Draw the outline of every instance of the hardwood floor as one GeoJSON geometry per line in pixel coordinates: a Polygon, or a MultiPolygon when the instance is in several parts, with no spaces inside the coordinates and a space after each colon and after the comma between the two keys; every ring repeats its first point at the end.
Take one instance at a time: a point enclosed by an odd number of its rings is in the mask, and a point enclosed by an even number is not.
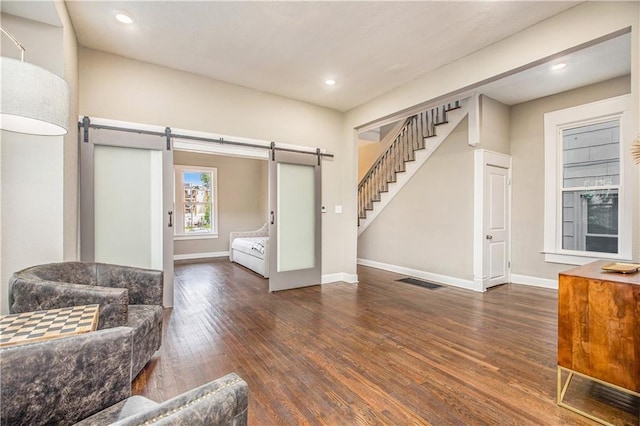
{"type": "MultiPolygon", "coordinates": [[[[175,265],[175,307],[165,312],[163,346],[133,383],[133,392],[161,402],[234,370],[248,382],[250,395],[249,423],[253,425],[306,424],[350,425],[362,424],[505,425],[590,425],[597,424],[556,405],[557,291],[517,285],[503,285],[483,294],[449,287],[432,290],[395,281],[400,275],[366,267],[359,267],[359,285],[339,283],[269,294],[267,280],[223,258],[212,262],[175,265]]],[[[638,425],[638,401],[621,399],[607,404],[603,393],[589,384],[576,382],[565,400],[584,405],[617,424],[638,425]]]]}

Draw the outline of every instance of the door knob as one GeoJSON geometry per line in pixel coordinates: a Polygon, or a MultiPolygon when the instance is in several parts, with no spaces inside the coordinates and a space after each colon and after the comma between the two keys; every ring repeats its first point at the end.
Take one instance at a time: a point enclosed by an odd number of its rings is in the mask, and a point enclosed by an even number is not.
{"type": "Polygon", "coordinates": [[[487,234],[486,237],[487,240],[492,240],[493,236],[489,234],[487,234]]]}

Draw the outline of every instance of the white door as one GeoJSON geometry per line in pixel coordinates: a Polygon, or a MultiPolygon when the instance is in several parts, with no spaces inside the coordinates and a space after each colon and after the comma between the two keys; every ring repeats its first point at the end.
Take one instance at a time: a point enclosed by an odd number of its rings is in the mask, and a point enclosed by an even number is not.
{"type": "Polygon", "coordinates": [[[158,135],[142,134],[119,130],[89,127],[87,132],[80,128],[81,152],[80,199],[81,213],[81,260],[125,265],[164,271],[164,306],[173,306],[173,233],[171,215],[173,207],[172,150],[165,137],[158,135]]]}
{"type": "Polygon", "coordinates": [[[508,242],[509,232],[509,190],[509,169],[485,164],[484,171],[485,175],[484,180],[485,187],[484,194],[484,249],[485,271],[487,271],[487,278],[485,288],[508,282],[509,278],[508,256],[509,252],[508,242]]]}
{"type": "Polygon", "coordinates": [[[321,181],[321,168],[318,156],[298,153],[275,151],[269,167],[270,196],[269,287],[270,292],[313,285],[321,283],[321,223],[320,219],[321,181]]]}

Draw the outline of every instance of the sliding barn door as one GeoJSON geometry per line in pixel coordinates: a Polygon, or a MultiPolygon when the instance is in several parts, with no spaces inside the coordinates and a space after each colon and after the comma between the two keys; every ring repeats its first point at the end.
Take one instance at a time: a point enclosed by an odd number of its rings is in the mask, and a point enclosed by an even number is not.
{"type": "Polygon", "coordinates": [[[81,174],[80,178],[81,260],[118,264],[164,271],[164,306],[173,306],[173,232],[171,214],[173,207],[172,151],[165,137],[99,128],[89,128],[86,133],[81,128],[81,174]]]}
{"type": "Polygon", "coordinates": [[[269,168],[270,196],[269,291],[271,292],[313,285],[321,283],[321,168],[318,156],[289,152],[275,151],[269,168]]]}

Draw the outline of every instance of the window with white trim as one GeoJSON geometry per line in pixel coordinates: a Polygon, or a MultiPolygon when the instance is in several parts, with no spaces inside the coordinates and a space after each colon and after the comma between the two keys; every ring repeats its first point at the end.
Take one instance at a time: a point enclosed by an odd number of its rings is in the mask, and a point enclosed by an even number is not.
{"type": "Polygon", "coordinates": [[[187,238],[212,237],[217,236],[217,169],[208,167],[174,166],[175,176],[175,236],[187,238]]]}
{"type": "Polygon", "coordinates": [[[545,114],[545,259],[550,262],[581,264],[597,258],[628,259],[631,255],[631,221],[629,200],[631,171],[624,173],[629,167],[628,150],[630,142],[628,129],[630,116],[630,96],[626,95],[545,114]]]}

